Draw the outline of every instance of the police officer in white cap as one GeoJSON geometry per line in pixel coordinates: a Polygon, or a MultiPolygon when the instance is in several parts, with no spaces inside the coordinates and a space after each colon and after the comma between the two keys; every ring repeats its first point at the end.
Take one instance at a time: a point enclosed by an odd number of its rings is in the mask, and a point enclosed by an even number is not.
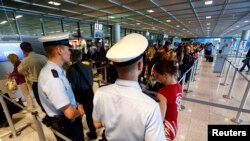
{"type": "MultiPolygon", "coordinates": [[[[67,79],[65,75],[65,71],[62,69],[63,64],[70,61],[69,40],[68,41],[69,35],[68,33],[60,33],[52,35],[46,36],[37,39],[43,43],[44,48],[47,53],[48,58],[48,62],[41,71],[38,80],[38,87],[39,95],[42,105],[45,110],[48,117],[48,121],[51,122],[51,127],[64,135],[74,141],[84,141],[83,128],[81,118],[84,113],[82,105],[77,104],[73,92],[67,79]]],[[[56,135],[57,140],[62,140],[57,136],[56,135]]]]}
{"type": "Polygon", "coordinates": [[[107,53],[106,57],[114,62],[119,76],[115,83],[111,85],[105,86],[97,90],[95,94],[94,101],[94,105],[93,116],[94,124],[96,128],[104,127],[105,131],[106,139],[109,141],[165,141],[164,131],[163,126],[159,105],[152,99],[143,93],[138,82],[138,76],[141,72],[143,68],[142,56],[148,46],[148,42],[146,38],[139,34],[133,33],[126,36],[113,46],[107,53]]]}

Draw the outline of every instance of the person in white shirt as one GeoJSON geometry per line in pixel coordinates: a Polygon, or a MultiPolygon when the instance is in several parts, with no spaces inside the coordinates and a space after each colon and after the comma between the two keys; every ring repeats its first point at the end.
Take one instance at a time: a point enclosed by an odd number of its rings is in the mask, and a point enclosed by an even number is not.
{"type": "MultiPolygon", "coordinates": [[[[81,104],[77,104],[71,87],[68,80],[67,80],[65,72],[63,68],[62,69],[63,64],[70,61],[69,40],[68,42],[69,34],[67,33],[57,33],[59,34],[54,34],[46,36],[39,38],[39,41],[43,43],[44,48],[48,55],[48,61],[46,65],[42,69],[39,76],[38,81],[38,90],[41,103],[51,123],[51,127],[64,135],[69,138],[73,141],[84,141],[83,126],[82,127],[81,117],[83,116],[84,112],[83,108],[81,104]]],[[[56,135],[57,141],[64,141],[57,136],[56,135]]]]}
{"type": "Polygon", "coordinates": [[[118,78],[114,84],[106,86],[99,88],[95,94],[94,99],[93,121],[96,128],[104,127],[105,131],[106,139],[109,141],[165,141],[164,131],[163,126],[162,119],[160,111],[159,106],[155,101],[143,93],[139,85],[138,80],[138,76],[141,72],[143,68],[142,56],[148,46],[148,42],[146,38],[139,34],[133,33],[126,36],[117,43],[108,51],[106,56],[109,60],[113,61],[118,73],[118,78]]]}

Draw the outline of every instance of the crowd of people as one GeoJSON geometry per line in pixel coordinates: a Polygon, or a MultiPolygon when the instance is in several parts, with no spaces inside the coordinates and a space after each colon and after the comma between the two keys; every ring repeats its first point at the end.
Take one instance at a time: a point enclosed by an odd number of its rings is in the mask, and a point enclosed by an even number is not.
{"type": "MultiPolygon", "coordinates": [[[[23,42],[20,46],[26,57],[21,62],[15,54],[10,54],[8,57],[14,68],[13,72],[9,74],[9,78],[14,76],[20,87],[27,102],[28,109],[34,109],[34,102],[29,92],[32,89],[36,100],[39,106],[46,115],[43,120],[46,125],[51,127],[74,141],[80,141],[84,140],[82,120],[83,115],[86,115],[86,119],[89,130],[87,134],[89,139],[97,139],[96,129],[104,127],[103,140],[117,140],[121,141],[134,140],[158,141],[173,140],[176,136],[178,128],[178,113],[180,106],[182,95],[182,89],[178,81],[188,69],[190,69],[194,63],[198,58],[198,54],[205,46],[197,43],[183,43],[179,44],[178,48],[174,49],[171,42],[166,42],[162,47],[155,44],[151,46],[145,37],[139,34],[134,33],[126,36],[106,51],[102,46],[100,40],[96,41],[97,52],[92,54],[89,51],[89,56],[96,58],[100,63],[95,65],[100,68],[104,63],[108,65],[108,82],[112,84],[99,88],[94,94],[93,87],[93,75],[90,67],[85,65],[81,62],[83,54],[80,50],[70,50],[69,38],[69,34],[65,33],[50,35],[39,38],[39,41],[43,43],[44,49],[47,53],[47,57],[34,53],[31,44],[27,42],[23,42]],[[156,93],[155,97],[150,97],[143,93],[141,86],[142,83],[146,85],[148,90],[156,93]],[[72,62],[68,67],[62,67],[69,62],[72,62]]],[[[190,81],[190,73],[187,73],[185,82],[190,81]]],[[[59,136],[55,135],[57,140],[62,140],[59,136]]]]}

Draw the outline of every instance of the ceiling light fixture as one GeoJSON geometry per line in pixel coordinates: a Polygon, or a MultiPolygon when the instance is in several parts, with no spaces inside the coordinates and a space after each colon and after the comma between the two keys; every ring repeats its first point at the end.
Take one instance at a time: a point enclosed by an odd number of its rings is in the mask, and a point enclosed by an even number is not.
{"type": "Polygon", "coordinates": [[[4,24],[8,22],[6,21],[2,21],[0,24],[4,24]]]}
{"type": "Polygon", "coordinates": [[[209,5],[213,4],[213,0],[207,0],[209,1],[205,1],[205,5],[209,5]]]}
{"type": "Polygon", "coordinates": [[[237,28],[241,26],[237,25],[236,28],[237,26],[237,28]]]}
{"type": "Polygon", "coordinates": [[[211,23],[207,23],[206,25],[211,25],[211,23]]]}
{"type": "Polygon", "coordinates": [[[141,23],[136,23],[137,25],[141,25],[141,23]]]}
{"type": "Polygon", "coordinates": [[[176,25],[176,27],[180,27],[180,25],[176,25]]]}
{"type": "Polygon", "coordinates": [[[247,20],[243,22],[247,23],[250,22],[248,21],[250,20],[247,20]]]}
{"type": "Polygon", "coordinates": [[[166,20],[166,22],[171,22],[171,20],[166,20]]]}
{"type": "Polygon", "coordinates": [[[47,2],[52,5],[58,6],[62,4],[57,2],[51,1],[47,2]]]}
{"type": "Polygon", "coordinates": [[[206,19],[211,19],[211,16],[206,16],[206,19]]]}
{"type": "Polygon", "coordinates": [[[109,16],[110,19],[114,19],[116,17],[112,16],[109,16]]]}
{"type": "Polygon", "coordinates": [[[23,15],[17,15],[15,18],[17,19],[23,17],[23,15]]]}
{"type": "Polygon", "coordinates": [[[155,11],[151,9],[150,9],[146,11],[149,13],[153,13],[155,11]]]}

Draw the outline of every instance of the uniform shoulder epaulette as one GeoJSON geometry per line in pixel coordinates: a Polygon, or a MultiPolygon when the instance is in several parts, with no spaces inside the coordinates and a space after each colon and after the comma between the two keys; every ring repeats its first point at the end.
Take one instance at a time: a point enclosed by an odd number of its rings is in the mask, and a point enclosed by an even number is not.
{"type": "Polygon", "coordinates": [[[53,75],[54,78],[58,78],[59,77],[58,73],[55,69],[51,69],[51,71],[53,75]]]}

